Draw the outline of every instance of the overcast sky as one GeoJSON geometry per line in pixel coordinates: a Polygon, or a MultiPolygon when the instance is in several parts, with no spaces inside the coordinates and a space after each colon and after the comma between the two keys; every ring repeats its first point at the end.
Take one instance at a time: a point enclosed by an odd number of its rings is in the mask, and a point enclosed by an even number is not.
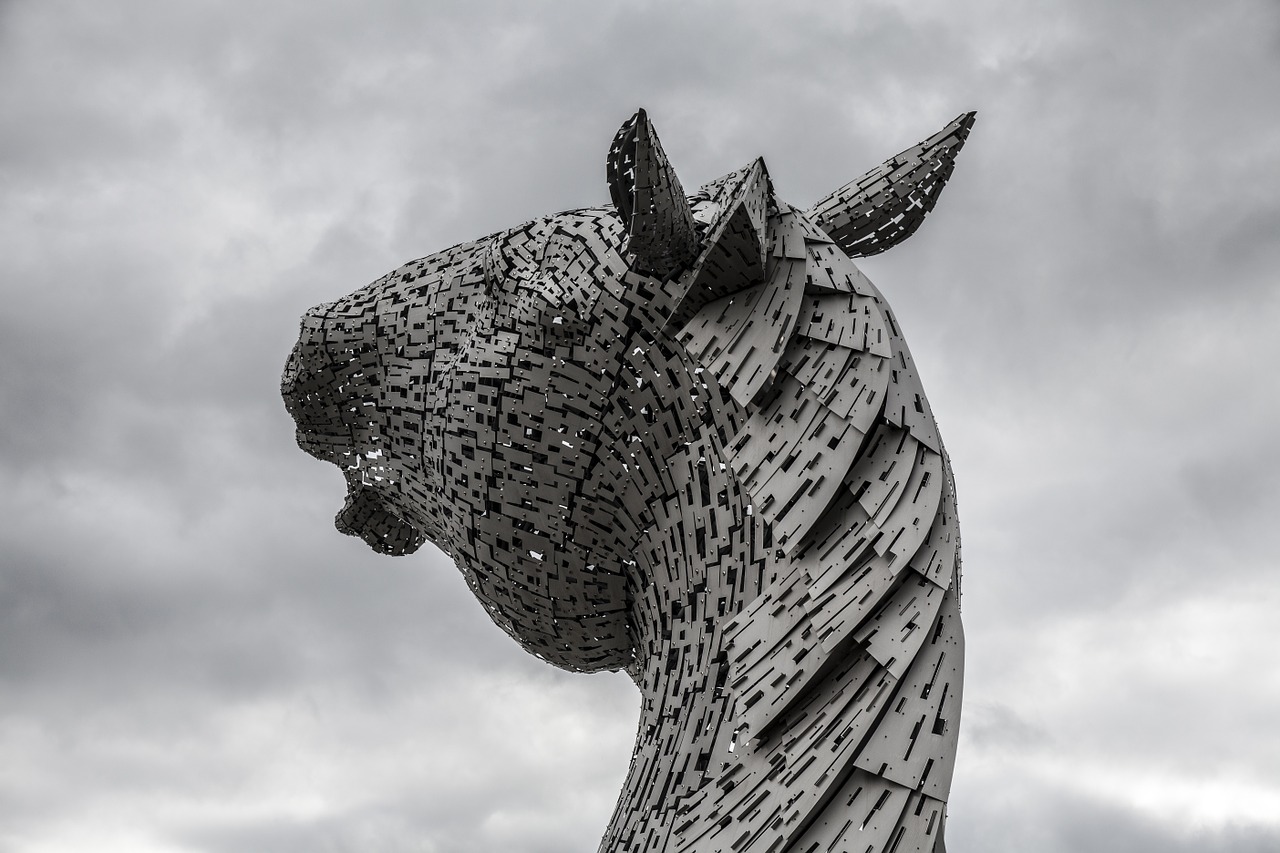
{"type": "Polygon", "coordinates": [[[566,675],[527,655],[490,623],[450,563],[430,547],[407,559],[382,558],[332,528],[344,494],[341,473],[299,452],[278,391],[279,374],[305,308],[353,290],[405,261],[556,210],[607,203],[604,156],[618,124],[644,105],[688,188],[764,156],[780,196],[802,207],[973,108],[979,120],[938,207],[911,241],[861,265],[897,309],[955,466],[963,534],[968,679],[947,838],[952,853],[1259,853],[1280,850],[1280,379],[1280,3],[1251,0],[725,3],[125,2],[0,1],[0,853],[355,853],[592,853],[626,772],[639,695],[623,674],[566,675]]]}

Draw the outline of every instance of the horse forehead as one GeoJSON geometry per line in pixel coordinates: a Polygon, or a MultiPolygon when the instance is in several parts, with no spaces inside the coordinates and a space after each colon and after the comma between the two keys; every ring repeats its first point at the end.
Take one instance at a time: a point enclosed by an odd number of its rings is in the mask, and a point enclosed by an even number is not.
{"type": "Polygon", "coordinates": [[[598,284],[605,278],[620,275],[625,266],[622,255],[624,238],[621,223],[614,211],[604,208],[587,208],[568,211],[533,220],[494,236],[485,261],[488,274],[495,283],[512,279],[528,281],[539,277],[573,281],[580,285],[598,284]]]}

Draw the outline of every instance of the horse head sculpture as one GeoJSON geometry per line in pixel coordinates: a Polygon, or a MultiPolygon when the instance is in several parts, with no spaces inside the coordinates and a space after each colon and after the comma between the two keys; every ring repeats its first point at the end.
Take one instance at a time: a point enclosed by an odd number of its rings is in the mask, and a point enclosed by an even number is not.
{"type": "Polygon", "coordinates": [[[408,554],[429,540],[452,558],[493,620],[528,651],[559,667],[577,671],[626,670],[642,691],[643,707],[631,769],[600,851],[941,851],[960,709],[964,644],[959,619],[959,540],[950,467],[915,367],[892,311],[851,259],[883,251],[910,236],[934,205],[973,122],[972,112],[802,212],[778,199],[761,159],[686,195],[643,109],[622,126],[606,157],[612,206],[566,211],[410,262],[347,297],[307,312],[281,387],[302,449],[343,469],[349,490],[336,526],[385,554],[408,554]]]}

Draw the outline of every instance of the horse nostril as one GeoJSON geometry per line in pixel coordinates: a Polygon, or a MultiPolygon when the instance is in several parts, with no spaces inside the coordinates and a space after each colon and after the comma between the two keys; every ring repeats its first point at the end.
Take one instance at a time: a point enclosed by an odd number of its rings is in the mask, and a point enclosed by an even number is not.
{"type": "Polygon", "coordinates": [[[288,356],[281,379],[281,391],[284,403],[297,427],[296,439],[300,448],[318,459],[344,467],[355,463],[351,448],[363,442],[361,436],[368,432],[378,401],[378,389],[376,351],[371,356],[363,343],[342,323],[333,322],[326,307],[322,306],[303,317],[299,339],[288,356]]]}
{"type": "Polygon", "coordinates": [[[287,359],[281,381],[281,393],[284,405],[296,424],[296,440],[301,449],[320,460],[338,463],[340,455],[350,443],[350,431],[344,428],[337,397],[330,383],[325,381],[324,364],[327,360],[323,351],[304,332],[287,359]]]}
{"type": "Polygon", "coordinates": [[[292,412],[291,400],[297,395],[297,388],[301,367],[301,348],[302,342],[298,341],[294,345],[288,358],[281,379],[281,393],[287,408],[292,412]]]}

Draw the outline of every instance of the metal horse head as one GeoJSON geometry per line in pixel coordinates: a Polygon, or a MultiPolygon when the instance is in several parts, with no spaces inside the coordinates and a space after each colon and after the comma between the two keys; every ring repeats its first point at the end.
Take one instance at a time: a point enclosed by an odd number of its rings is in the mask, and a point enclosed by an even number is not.
{"type": "Polygon", "coordinates": [[[350,295],[307,312],[282,388],[302,449],[343,469],[349,490],[336,526],[388,554],[408,554],[428,539],[453,558],[492,619],[528,651],[572,670],[625,669],[641,688],[644,704],[630,773],[601,851],[940,850],[958,726],[963,648],[958,612],[959,554],[951,471],[897,319],[851,259],[883,251],[909,237],[934,206],[973,121],[972,112],[802,212],[777,198],[761,159],[686,194],[643,109],[623,125],[606,156],[612,206],[559,213],[410,262],[350,295]]]}

